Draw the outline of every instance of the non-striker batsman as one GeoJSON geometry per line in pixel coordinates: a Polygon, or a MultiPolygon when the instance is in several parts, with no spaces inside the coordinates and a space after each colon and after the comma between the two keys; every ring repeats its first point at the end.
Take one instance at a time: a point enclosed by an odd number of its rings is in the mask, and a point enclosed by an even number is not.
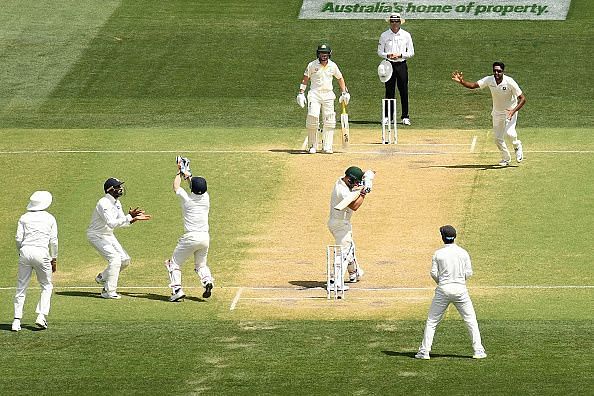
{"type": "Polygon", "coordinates": [[[296,101],[303,108],[308,104],[308,111],[306,121],[306,126],[308,133],[308,152],[315,155],[317,148],[317,133],[321,115],[322,119],[322,136],[323,144],[322,151],[326,153],[333,153],[333,140],[336,123],[336,116],[334,108],[334,101],[336,96],[333,90],[333,78],[337,78],[341,94],[339,102],[348,105],[350,98],[343,76],[337,65],[330,59],[332,52],[331,48],[326,44],[320,44],[316,52],[317,59],[309,63],[306,68],[300,86],[296,101]],[[305,92],[309,81],[310,88],[306,99],[305,92]]]}

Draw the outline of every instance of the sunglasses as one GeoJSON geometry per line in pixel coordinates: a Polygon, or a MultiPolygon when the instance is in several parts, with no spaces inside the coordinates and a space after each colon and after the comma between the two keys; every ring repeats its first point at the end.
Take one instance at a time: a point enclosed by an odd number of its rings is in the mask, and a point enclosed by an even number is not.
{"type": "Polygon", "coordinates": [[[390,20],[390,23],[399,23],[402,21],[400,20],[390,20]]]}

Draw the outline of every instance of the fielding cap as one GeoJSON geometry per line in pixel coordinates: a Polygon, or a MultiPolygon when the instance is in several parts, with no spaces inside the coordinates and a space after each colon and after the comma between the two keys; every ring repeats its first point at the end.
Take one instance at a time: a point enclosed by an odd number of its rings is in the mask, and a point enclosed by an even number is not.
{"type": "Polygon", "coordinates": [[[347,168],[345,172],[345,175],[354,179],[360,183],[361,183],[364,175],[364,173],[361,169],[361,168],[354,166],[350,166],[352,167],[347,168]]]}
{"type": "Polygon", "coordinates": [[[445,225],[441,227],[440,228],[440,233],[445,240],[452,241],[456,238],[456,230],[453,226],[449,225],[445,225]]]}
{"type": "Polygon", "coordinates": [[[206,180],[202,177],[192,177],[191,180],[191,191],[195,194],[200,195],[204,194],[207,190],[207,184],[206,180]]]}
{"type": "Polygon", "coordinates": [[[105,181],[104,186],[104,192],[106,193],[111,189],[117,187],[125,183],[116,178],[109,178],[105,181]]]}
{"type": "Polygon", "coordinates": [[[52,196],[50,192],[46,191],[36,191],[31,195],[29,204],[27,206],[27,211],[38,211],[47,209],[51,205],[52,201],[52,196]]]}

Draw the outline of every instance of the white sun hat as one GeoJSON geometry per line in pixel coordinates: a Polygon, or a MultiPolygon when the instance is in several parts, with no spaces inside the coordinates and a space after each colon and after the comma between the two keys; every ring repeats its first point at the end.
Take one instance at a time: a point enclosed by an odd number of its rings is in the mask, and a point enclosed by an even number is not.
{"type": "Polygon", "coordinates": [[[391,22],[392,20],[396,20],[401,22],[401,24],[403,24],[405,23],[405,19],[401,17],[401,14],[399,13],[391,13],[386,19],[387,22],[391,22]]]}
{"type": "Polygon", "coordinates": [[[47,209],[51,205],[52,201],[52,196],[50,192],[46,191],[36,191],[31,195],[29,204],[27,206],[27,211],[38,211],[47,209]]]}
{"type": "Polygon", "coordinates": [[[381,82],[383,83],[387,82],[391,78],[393,71],[392,66],[390,62],[386,60],[383,60],[378,67],[378,75],[381,82]]]}

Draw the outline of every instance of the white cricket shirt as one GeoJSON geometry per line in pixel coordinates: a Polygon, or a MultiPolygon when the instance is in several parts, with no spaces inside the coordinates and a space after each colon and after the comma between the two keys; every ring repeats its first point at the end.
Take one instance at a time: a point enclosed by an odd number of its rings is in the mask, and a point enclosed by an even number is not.
{"type": "Polygon", "coordinates": [[[192,193],[188,194],[181,186],[176,191],[176,193],[180,199],[185,232],[208,232],[209,230],[208,218],[210,206],[210,201],[208,191],[201,195],[199,195],[192,193]]]}
{"type": "Polygon", "coordinates": [[[333,76],[337,79],[341,79],[343,78],[342,74],[337,65],[333,61],[329,60],[326,66],[321,65],[318,59],[316,59],[308,64],[303,74],[308,77],[310,81],[310,90],[321,92],[328,92],[333,91],[333,76]]]}
{"type": "Polygon", "coordinates": [[[478,85],[482,89],[488,86],[492,94],[493,108],[493,113],[503,113],[514,108],[518,103],[517,99],[522,93],[522,91],[514,79],[506,75],[503,76],[502,81],[498,86],[495,80],[495,76],[491,76],[487,76],[477,81],[478,85]]]}
{"type": "Polygon", "coordinates": [[[18,250],[25,246],[32,246],[47,249],[49,249],[49,253],[52,258],[57,258],[58,252],[58,245],[57,224],[53,215],[45,211],[30,211],[20,216],[17,226],[16,236],[15,239],[18,250]]]}
{"type": "Polygon", "coordinates": [[[402,29],[395,33],[390,29],[382,33],[379,40],[377,52],[379,56],[392,62],[401,62],[414,56],[414,48],[412,38],[409,33],[402,29]],[[397,53],[402,54],[402,58],[394,59],[388,59],[388,54],[392,54],[397,53]]]}
{"type": "Polygon", "coordinates": [[[334,208],[337,205],[345,198],[350,194],[351,190],[340,177],[336,182],[333,190],[331,196],[330,203],[330,207],[329,220],[350,220],[353,214],[353,210],[347,207],[342,210],[338,210],[334,208]]]}
{"type": "Polygon", "coordinates": [[[92,215],[91,222],[87,230],[87,234],[100,235],[113,235],[113,230],[117,227],[124,227],[129,226],[132,219],[131,215],[127,214],[124,214],[121,203],[108,193],[104,197],[100,198],[92,215]]]}
{"type": "Polygon", "coordinates": [[[440,285],[453,283],[466,284],[466,279],[470,278],[473,274],[472,270],[470,257],[467,251],[454,243],[450,244],[446,244],[435,252],[432,260],[431,277],[440,285]]]}

